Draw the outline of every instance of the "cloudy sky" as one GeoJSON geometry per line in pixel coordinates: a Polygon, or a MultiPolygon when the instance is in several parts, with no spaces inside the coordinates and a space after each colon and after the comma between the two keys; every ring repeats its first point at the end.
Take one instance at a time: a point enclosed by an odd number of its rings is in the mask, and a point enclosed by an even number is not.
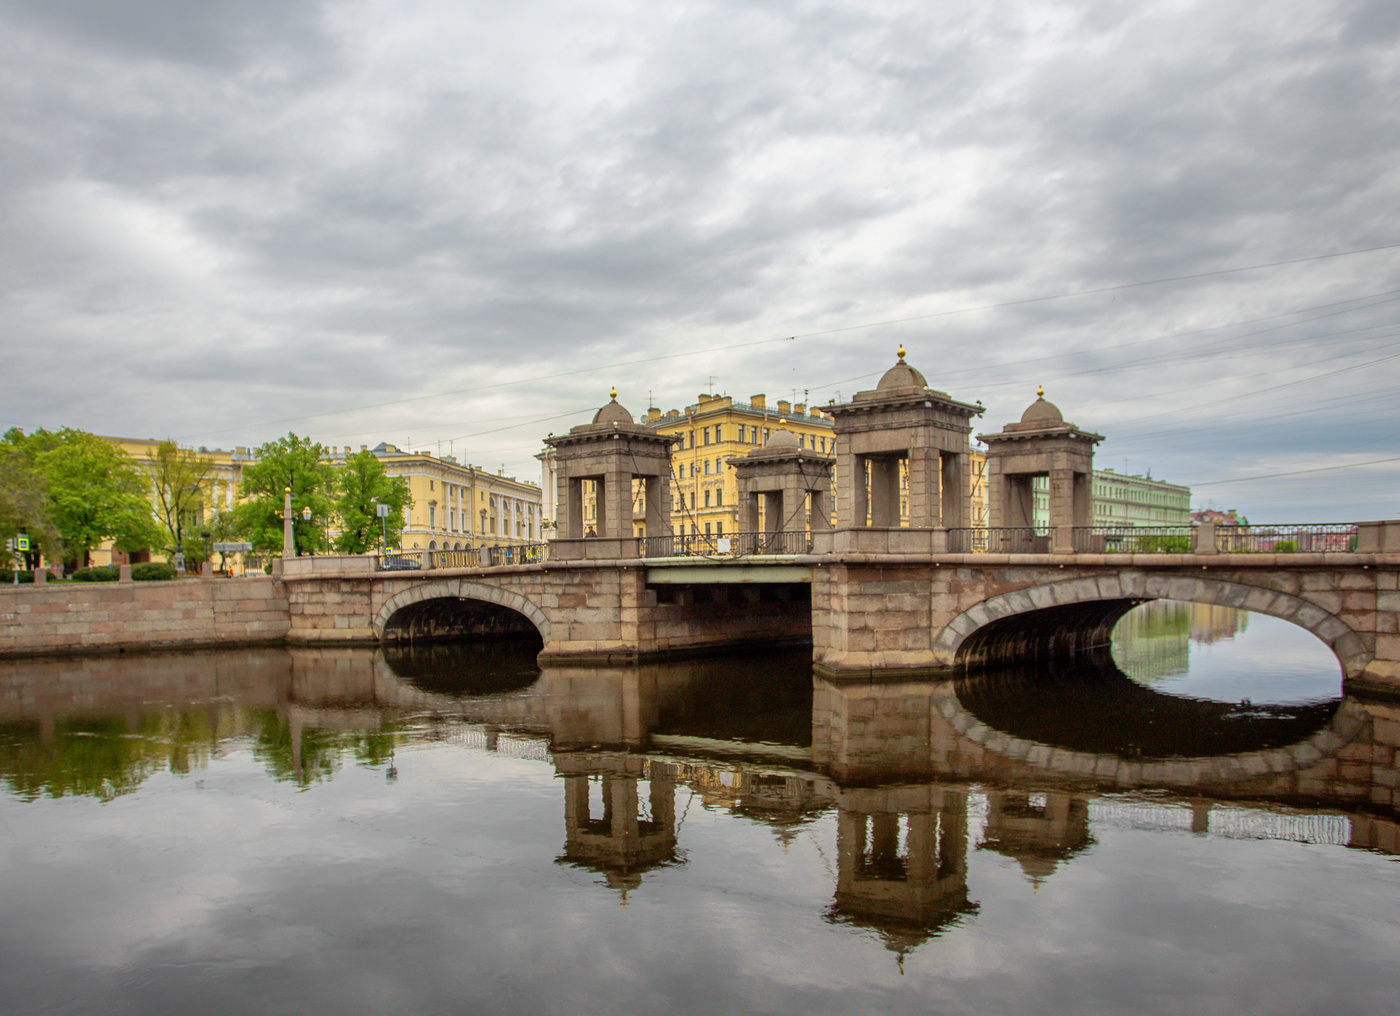
{"type": "Polygon", "coordinates": [[[63,426],[212,446],[255,444],[290,430],[336,445],[391,441],[534,477],[541,437],[587,420],[614,384],[632,412],[685,407],[702,391],[826,403],[872,386],[902,341],[933,387],[988,406],[981,431],[1017,418],[1041,382],[1069,419],[1107,436],[1097,462],[1193,486],[1196,503],[1241,508],[1258,522],[1400,516],[1400,6],[1384,0],[1316,0],[1262,8],[1245,2],[801,3],[370,0],[0,0],[0,326],[4,425],[63,426]]]}

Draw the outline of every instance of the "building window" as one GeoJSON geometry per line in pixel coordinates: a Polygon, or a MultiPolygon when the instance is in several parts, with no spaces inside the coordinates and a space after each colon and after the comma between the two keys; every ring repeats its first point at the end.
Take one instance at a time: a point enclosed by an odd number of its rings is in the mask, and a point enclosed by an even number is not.
{"type": "Polygon", "coordinates": [[[428,525],[429,529],[435,528],[435,507],[429,506],[428,514],[429,518],[428,525]]]}
{"type": "Polygon", "coordinates": [[[711,507],[711,494],[709,490],[704,491],[704,507],[708,508],[711,507]]]}
{"type": "Polygon", "coordinates": [[[707,446],[711,443],[710,440],[710,428],[706,427],[703,431],[703,444],[707,446]]]}
{"type": "Polygon", "coordinates": [[[716,507],[723,507],[723,488],[719,488],[715,490],[716,502],[716,507]]]}
{"type": "Polygon", "coordinates": [[[711,471],[711,465],[708,459],[704,463],[704,471],[705,475],[709,475],[711,471]]]}
{"type": "Polygon", "coordinates": [[[771,435],[771,428],[764,427],[763,434],[765,444],[769,439],[771,435]]]}
{"type": "Polygon", "coordinates": [[[723,521],[716,522],[717,527],[716,532],[716,536],[723,536],[723,521]]]}
{"type": "Polygon", "coordinates": [[[434,490],[434,482],[431,478],[429,484],[430,491],[434,490]]]}
{"type": "Polygon", "coordinates": [[[749,443],[758,444],[758,427],[751,427],[750,430],[751,438],[749,443]]]}
{"type": "Polygon", "coordinates": [[[715,442],[719,444],[722,440],[722,425],[717,424],[714,429],[715,433],[715,442]]]}
{"type": "Polygon", "coordinates": [[[689,447],[694,449],[695,445],[695,431],[691,430],[689,433],[689,447]]]}
{"type": "Polygon", "coordinates": [[[707,522],[704,525],[705,530],[705,534],[707,537],[711,536],[711,523],[707,522]]]}

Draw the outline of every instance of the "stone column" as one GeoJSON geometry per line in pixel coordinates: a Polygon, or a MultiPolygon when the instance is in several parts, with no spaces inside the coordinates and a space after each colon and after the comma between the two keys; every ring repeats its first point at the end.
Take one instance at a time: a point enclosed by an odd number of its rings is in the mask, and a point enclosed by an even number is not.
{"type": "Polygon", "coordinates": [[[939,526],[941,517],[939,498],[939,450],[930,448],[918,448],[910,450],[907,462],[907,489],[909,526],[918,528],[939,526]]]}
{"type": "Polygon", "coordinates": [[[899,458],[875,458],[871,457],[870,462],[870,488],[871,526],[878,528],[893,528],[899,526],[899,458]]]}
{"type": "Polygon", "coordinates": [[[772,491],[762,493],[764,508],[763,531],[770,534],[781,531],[782,524],[785,508],[782,491],[772,491]]]}
{"type": "Polygon", "coordinates": [[[1049,474],[1049,526],[1054,527],[1073,524],[1074,477],[1072,471],[1065,469],[1052,469],[1049,474]]]}
{"type": "Polygon", "coordinates": [[[831,530],[829,495],[820,489],[814,489],[811,495],[811,505],[810,524],[812,531],[827,531],[831,530]]]}
{"type": "Polygon", "coordinates": [[[843,453],[838,459],[838,469],[843,489],[839,492],[840,504],[850,504],[852,513],[846,518],[842,519],[838,505],[838,525],[857,528],[866,527],[869,508],[869,493],[867,485],[867,457],[862,455],[847,455],[843,453]],[[849,469],[846,464],[849,459],[849,469]]]}
{"type": "Polygon", "coordinates": [[[607,473],[605,481],[608,504],[608,528],[599,527],[599,536],[607,536],[619,539],[631,537],[633,533],[632,524],[632,473],[618,470],[611,470],[607,473]]]}
{"type": "Polygon", "coordinates": [[[967,468],[969,455],[961,453],[955,454],[943,453],[939,455],[940,463],[940,515],[931,525],[953,528],[969,526],[969,497],[967,468]]]}
{"type": "Polygon", "coordinates": [[[645,528],[648,537],[669,535],[669,508],[668,481],[666,477],[656,475],[644,477],[645,503],[645,528]]]}
{"type": "Polygon", "coordinates": [[[294,538],[294,524],[292,512],[292,501],[291,490],[288,486],[284,491],[284,509],[283,558],[291,558],[296,556],[294,538]]]}
{"type": "Polygon", "coordinates": [[[761,495],[757,492],[751,491],[746,489],[741,500],[741,530],[748,533],[755,533],[760,531],[760,499],[761,495]]]}
{"type": "Polygon", "coordinates": [[[1092,473],[1076,472],[1073,475],[1073,525],[1083,527],[1093,526],[1094,522],[1092,506],[1092,473]]]}
{"type": "Polygon", "coordinates": [[[579,477],[564,478],[561,473],[559,484],[559,498],[563,505],[566,529],[564,535],[567,539],[582,539],[585,533],[583,513],[584,502],[583,491],[583,479],[579,477]]]}

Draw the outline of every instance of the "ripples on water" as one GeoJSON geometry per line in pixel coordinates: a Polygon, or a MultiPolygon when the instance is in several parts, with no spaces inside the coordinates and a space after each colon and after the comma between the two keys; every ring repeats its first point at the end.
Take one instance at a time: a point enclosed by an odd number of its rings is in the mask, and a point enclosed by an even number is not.
{"type": "Polygon", "coordinates": [[[532,647],[428,646],[406,651],[274,650],[0,664],[0,1007],[8,1012],[770,1012],[1389,1012],[1400,983],[1396,812],[1376,799],[1395,769],[1388,731],[1400,730],[1400,708],[1341,698],[1338,665],[1322,646],[1280,621],[1161,604],[1125,617],[1110,656],[1049,673],[1000,673],[954,683],[814,681],[805,654],[781,652],[662,666],[538,669],[532,647]]]}

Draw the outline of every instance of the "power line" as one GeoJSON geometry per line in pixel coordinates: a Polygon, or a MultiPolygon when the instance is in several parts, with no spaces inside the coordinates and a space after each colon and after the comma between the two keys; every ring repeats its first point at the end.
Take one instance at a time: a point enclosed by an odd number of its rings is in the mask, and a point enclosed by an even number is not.
{"type": "Polygon", "coordinates": [[[1101,294],[1174,282],[1193,280],[1318,261],[1364,253],[1400,248],[1400,242],[1373,247],[1261,264],[1237,267],[1069,292],[956,309],[909,317],[849,326],[821,331],[797,334],[794,338],[813,337],[872,327],[906,323],[985,310],[1000,309],[1075,297],[1101,294]]]}
{"type": "Polygon", "coordinates": [[[1340,465],[1298,470],[1253,476],[1210,481],[1192,484],[1192,488],[1237,483],[1330,471],[1394,462],[1400,462],[1400,456],[1394,457],[1340,465]]]}

